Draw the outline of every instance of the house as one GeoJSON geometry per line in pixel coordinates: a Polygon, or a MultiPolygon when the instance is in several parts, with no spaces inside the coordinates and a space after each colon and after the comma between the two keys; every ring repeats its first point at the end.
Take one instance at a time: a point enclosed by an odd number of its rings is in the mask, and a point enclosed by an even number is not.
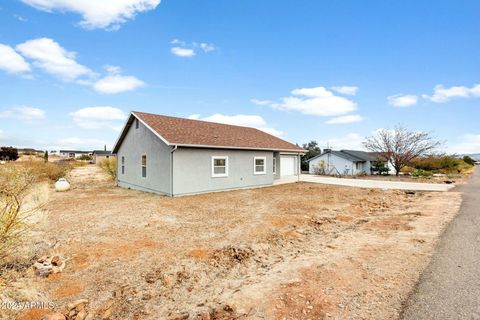
{"type": "Polygon", "coordinates": [[[75,159],[80,157],[83,155],[92,155],[92,152],[90,151],[71,150],[70,150],[59,150],[59,155],[60,157],[69,158],[75,159]]]}
{"type": "Polygon", "coordinates": [[[359,175],[363,174],[370,175],[374,173],[376,164],[380,164],[380,167],[387,168],[389,172],[392,172],[392,168],[388,161],[381,153],[352,150],[344,150],[336,151],[329,149],[325,149],[324,152],[319,155],[308,160],[309,166],[309,174],[342,175],[359,175]]]}
{"type": "Polygon", "coordinates": [[[113,152],[117,157],[117,186],[173,196],[272,185],[274,181],[283,177],[299,175],[299,156],[305,152],[302,148],[254,128],[231,125],[138,112],[131,112],[123,129],[115,144],[113,152]]]}
{"type": "Polygon", "coordinates": [[[111,157],[115,157],[115,155],[113,155],[111,151],[103,150],[94,150],[93,153],[93,163],[96,164],[100,164],[103,160],[108,159],[111,157]]]}

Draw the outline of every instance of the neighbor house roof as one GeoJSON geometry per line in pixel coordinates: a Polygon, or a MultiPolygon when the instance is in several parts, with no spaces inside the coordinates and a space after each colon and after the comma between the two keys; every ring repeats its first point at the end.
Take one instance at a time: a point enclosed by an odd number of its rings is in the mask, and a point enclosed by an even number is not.
{"type": "Polygon", "coordinates": [[[123,131],[114,147],[113,152],[116,153],[129,127],[133,124],[133,120],[137,118],[151,130],[169,146],[197,147],[210,148],[242,149],[282,151],[298,152],[303,153],[304,149],[286,141],[254,128],[248,127],[224,124],[205,121],[173,117],[140,112],[132,112],[123,131]]]}
{"type": "Polygon", "coordinates": [[[95,150],[94,149],[93,154],[98,155],[109,155],[113,152],[110,151],[102,150],[95,150]]]}
{"type": "Polygon", "coordinates": [[[342,150],[338,151],[331,150],[324,152],[312,158],[307,160],[307,162],[315,159],[329,153],[337,156],[354,162],[358,162],[375,161],[384,158],[381,153],[375,152],[369,152],[354,150],[342,150]]]}
{"type": "Polygon", "coordinates": [[[87,151],[73,150],[59,150],[60,153],[91,153],[91,151],[87,151]]]}

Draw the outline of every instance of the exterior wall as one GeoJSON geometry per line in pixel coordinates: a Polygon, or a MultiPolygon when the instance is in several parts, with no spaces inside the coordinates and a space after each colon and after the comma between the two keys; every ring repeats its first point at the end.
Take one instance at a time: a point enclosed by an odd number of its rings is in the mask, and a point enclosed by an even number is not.
{"type": "Polygon", "coordinates": [[[324,161],[325,169],[328,174],[337,174],[337,169],[339,174],[344,174],[345,169],[348,168],[348,174],[352,176],[352,172],[355,172],[355,164],[350,160],[345,159],[341,157],[335,156],[337,155],[327,153],[309,162],[309,173],[314,174],[316,168],[320,167],[322,159],[324,161]]]}
{"type": "Polygon", "coordinates": [[[117,184],[122,187],[157,193],[171,195],[171,152],[172,148],[168,146],[140,122],[137,130],[134,123],[129,129],[117,152],[117,184]],[[146,178],[142,178],[142,170],[141,161],[144,154],[147,156],[147,174],[146,178]],[[121,160],[123,155],[125,158],[125,175],[121,171],[122,165],[121,160]]]}
{"type": "Polygon", "coordinates": [[[273,172],[273,152],[269,151],[237,150],[213,149],[191,148],[178,148],[173,154],[173,191],[174,195],[181,195],[224,190],[262,186],[273,184],[274,177],[273,172]],[[212,177],[212,156],[228,156],[228,177],[212,177]],[[266,157],[266,173],[257,175],[254,174],[254,157],[266,157]]]}

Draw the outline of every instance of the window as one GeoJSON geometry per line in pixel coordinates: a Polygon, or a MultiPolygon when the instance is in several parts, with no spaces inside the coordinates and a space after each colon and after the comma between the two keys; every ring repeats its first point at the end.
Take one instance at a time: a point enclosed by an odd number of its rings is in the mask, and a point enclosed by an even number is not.
{"type": "Polygon", "coordinates": [[[142,169],[142,178],[146,178],[147,176],[147,157],[146,155],[142,155],[141,165],[142,169]]]}
{"type": "Polygon", "coordinates": [[[276,157],[274,157],[273,160],[273,173],[276,174],[276,157]]]}
{"type": "Polygon", "coordinates": [[[212,177],[227,177],[228,175],[228,157],[222,156],[213,156],[212,159],[212,177]]]}
{"type": "Polygon", "coordinates": [[[121,172],[123,176],[125,173],[125,158],[123,155],[121,158],[121,172]]]}
{"type": "Polygon", "coordinates": [[[266,164],[265,166],[266,158],[264,157],[254,157],[254,174],[266,174],[266,164]]]}
{"type": "Polygon", "coordinates": [[[356,162],[356,170],[361,170],[362,168],[362,163],[358,162],[356,162]]]}
{"type": "Polygon", "coordinates": [[[139,120],[137,119],[135,119],[135,128],[138,129],[139,127],[139,120]]]}

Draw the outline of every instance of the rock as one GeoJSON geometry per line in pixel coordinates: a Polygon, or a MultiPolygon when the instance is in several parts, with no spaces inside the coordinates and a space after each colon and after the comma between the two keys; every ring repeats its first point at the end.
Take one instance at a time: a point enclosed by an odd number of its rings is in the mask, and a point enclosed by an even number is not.
{"type": "Polygon", "coordinates": [[[187,312],[184,312],[180,313],[174,313],[170,315],[169,315],[168,319],[171,320],[187,320],[189,317],[189,313],[187,312]]]}
{"type": "Polygon", "coordinates": [[[85,320],[85,319],[87,315],[87,311],[86,313],[85,309],[83,309],[79,311],[75,318],[75,320],[85,320]]]}
{"type": "Polygon", "coordinates": [[[54,266],[60,266],[61,264],[61,260],[59,256],[54,256],[53,258],[52,256],[51,263],[54,266]]]}
{"type": "Polygon", "coordinates": [[[83,310],[88,303],[89,301],[86,299],[78,299],[80,300],[76,300],[68,304],[67,303],[67,308],[69,311],[74,309],[78,311],[83,310]]]}
{"type": "Polygon", "coordinates": [[[144,292],[142,295],[142,300],[151,300],[153,298],[153,294],[150,292],[144,292]]]}
{"type": "Polygon", "coordinates": [[[447,180],[443,182],[447,184],[452,184],[456,182],[453,180],[447,180]]]}
{"type": "Polygon", "coordinates": [[[65,316],[62,314],[58,312],[53,312],[55,313],[50,313],[45,315],[40,319],[42,320],[66,320],[65,316]]]}
{"type": "Polygon", "coordinates": [[[56,191],[68,191],[70,189],[70,185],[68,181],[64,178],[60,178],[55,184],[55,187],[56,191]]]}

